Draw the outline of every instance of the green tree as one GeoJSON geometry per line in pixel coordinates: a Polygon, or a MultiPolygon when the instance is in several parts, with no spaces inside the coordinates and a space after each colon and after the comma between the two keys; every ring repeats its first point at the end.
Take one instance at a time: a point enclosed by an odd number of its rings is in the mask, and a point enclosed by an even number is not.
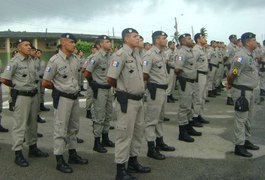
{"type": "Polygon", "coordinates": [[[208,34],[206,28],[202,27],[200,30],[200,33],[204,35],[202,36],[205,36],[206,39],[208,36],[208,34]]]}
{"type": "Polygon", "coordinates": [[[77,49],[81,50],[82,51],[86,54],[90,54],[91,53],[91,49],[94,43],[90,42],[84,41],[79,40],[76,44],[77,49]]]}

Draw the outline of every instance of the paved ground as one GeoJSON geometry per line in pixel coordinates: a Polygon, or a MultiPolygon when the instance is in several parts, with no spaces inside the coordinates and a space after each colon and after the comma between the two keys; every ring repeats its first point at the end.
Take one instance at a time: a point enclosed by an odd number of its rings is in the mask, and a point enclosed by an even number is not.
{"type": "MultiPolygon", "coordinates": [[[[260,145],[261,149],[253,153],[253,158],[244,158],[233,155],[232,133],[233,121],[233,107],[225,105],[225,92],[217,98],[210,98],[211,103],[206,104],[205,117],[212,122],[202,128],[196,128],[203,133],[203,137],[196,137],[194,143],[185,143],[178,140],[178,126],[176,118],[176,111],[179,103],[171,104],[167,104],[166,114],[171,120],[164,125],[165,139],[167,143],[176,147],[176,152],[165,153],[168,159],[161,161],[154,160],[146,157],[147,147],[146,142],[143,141],[140,161],[152,168],[152,172],[148,174],[135,174],[140,179],[150,179],[154,180],[163,179],[194,179],[198,180],[227,179],[246,179],[261,180],[265,179],[265,174],[264,170],[265,164],[265,104],[255,106],[256,114],[252,126],[253,134],[252,141],[260,145]]],[[[113,149],[109,148],[107,154],[100,154],[93,151],[93,142],[92,125],[91,120],[85,118],[84,99],[80,98],[80,103],[81,107],[80,112],[81,117],[80,122],[80,132],[78,136],[86,141],[82,144],[79,144],[78,150],[82,156],[89,159],[89,164],[84,166],[73,165],[74,173],[70,174],[63,174],[55,170],[55,159],[52,154],[53,143],[52,139],[53,133],[53,112],[42,113],[42,116],[46,118],[47,123],[43,124],[39,124],[39,132],[43,133],[44,137],[39,139],[38,146],[49,152],[50,157],[43,159],[36,159],[32,158],[28,159],[30,164],[29,168],[20,168],[14,164],[14,154],[11,150],[11,133],[0,133],[0,180],[11,180],[15,179],[26,180],[31,179],[50,180],[55,179],[59,180],[76,179],[98,179],[96,180],[114,179],[116,170],[114,162],[113,149]]],[[[7,110],[7,101],[8,95],[6,86],[3,91],[4,100],[3,125],[11,130],[12,124],[12,113],[7,110]]],[[[47,106],[51,107],[50,90],[46,94],[47,106]]],[[[115,130],[110,130],[110,137],[114,140],[115,130]]],[[[27,157],[28,148],[25,145],[24,154],[27,157]]]]}

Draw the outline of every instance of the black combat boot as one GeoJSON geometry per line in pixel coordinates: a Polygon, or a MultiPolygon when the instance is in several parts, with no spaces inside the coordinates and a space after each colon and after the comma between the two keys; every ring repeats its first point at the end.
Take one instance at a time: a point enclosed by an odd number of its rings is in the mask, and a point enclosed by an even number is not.
{"type": "Polygon", "coordinates": [[[252,157],[252,154],[248,152],[245,146],[243,145],[236,145],[235,148],[235,152],[233,152],[237,155],[245,157],[252,157]]]}
{"type": "Polygon", "coordinates": [[[92,117],[91,110],[87,110],[86,117],[86,118],[91,119],[92,119],[92,117]]]}
{"type": "Polygon", "coordinates": [[[135,157],[130,157],[128,163],[128,169],[127,167],[128,172],[133,173],[147,173],[151,172],[151,168],[149,167],[145,167],[140,164],[137,159],[137,156],[133,156],[135,157]]]}
{"type": "Polygon", "coordinates": [[[187,142],[194,142],[194,139],[191,137],[190,136],[188,133],[187,129],[188,127],[188,125],[180,125],[179,128],[179,140],[187,142]]]}
{"type": "Polygon", "coordinates": [[[206,120],[200,115],[198,117],[198,121],[201,123],[205,124],[209,124],[210,122],[206,120]]]}
{"type": "Polygon", "coordinates": [[[189,122],[189,123],[187,127],[187,131],[189,135],[194,136],[200,136],[203,134],[201,132],[197,132],[192,126],[192,122],[189,122]]]}
{"type": "Polygon", "coordinates": [[[151,158],[153,158],[159,160],[164,160],[166,157],[162,154],[160,153],[158,149],[155,148],[155,143],[153,141],[149,141],[151,142],[148,142],[148,151],[147,156],[151,158]]]}
{"type": "Polygon", "coordinates": [[[227,103],[225,104],[230,105],[234,105],[233,99],[231,97],[227,97],[227,103]]]}
{"type": "Polygon", "coordinates": [[[50,155],[48,153],[44,152],[41,151],[37,146],[37,144],[33,144],[35,145],[30,145],[29,147],[29,151],[28,156],[31,157],[47,157],[50,155]]]}
{"type": "Polygon", "coordinates": [[[42,117],[41,119],[40,115],[37,115],[37,122],[40,123],[45,123],[46,122],[42,117]]]}
{"type": "Polygon", "coordinates": [[[193,117],[191,123],[192,121],[192,126],[197,127],[203,127],[202,123],[200,122],[199,117],[193,117]]]}
{"type": "Polygon", "coordinates": [[[100,137],[95,137],[93,150],[98,152],[101,153],[107,153],[107,149],[105,149],[102,145],[100,141],[100,137]]]}
{"type": "Polygon", "coordinates": [[[56,169],[64,173],[72,173],[73,171],[71,167],[64,161],[63,156],[64,155],[56,155],[57,164],[56,169]]]}
{"type": "Polygon", "coordinates": [[[17,151],[15,151],[15,162],[18,166],[23,167],[28,167],[29,165],[29,164],[25,158],[24,157],[21,150],[17,151]]]}
{"type": "Polygon", "coordinates": [[[133,175],[128,174],[125,168],[125,163],[121,164],[117,164],[117,169],[116,180],[137,180],[137,178],[132,176],[133,175]]]}
{"type": "Polygon", "coordinates": [[[75,149],[69,149],[69,156],[68,163],[71,164],[88,164],[88,160],[86,159],[82,159],[77,153],[75,149]]]}
{"type": "Polygon", "coordinates": [[[40,103],[40,110],[43,111],[50,111],[50,109],[44,106],[44,103],[40,103]]]}
{"type": "Polygon", "coordinates": [[[115,145],[109,138],[108,133],[103,133],[102,136],[102,146],[105,147],[115,147],[115,145]]]}
{"type": "Polygon", "coordinates": [[[164,137],[157,137],[156,140],[156,149],[164,151],[175,151],[175,147],[168,146],[168,145],[164,143],[163,138],[164,137]]]}
{"type": "Polygon", "coordinates": [[[5,128],[0,124],[0,132],[9,132],[9,130],[5,128]]]}
{"type": "Polygon", "coordinates": [[[209,89],[208,93],[208,97],[216,97],[211,89],[210,91],[209,89]]]}
{"type": "Polygon", "coordinates": [[[246,149],[253,150],[259,150],[259,147],[255,145],[248,140],[246,140],[244,145],[246,149]]]}

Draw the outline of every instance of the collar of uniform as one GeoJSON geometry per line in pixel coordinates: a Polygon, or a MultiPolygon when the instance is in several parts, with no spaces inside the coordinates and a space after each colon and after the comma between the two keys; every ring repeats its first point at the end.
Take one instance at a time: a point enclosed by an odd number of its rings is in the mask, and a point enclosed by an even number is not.
{"type": "Polygon", "coordinates": [[[105,57],[106,55],[107,57],[108,52],[107,52],[102,49],[100,49],[99,52],[101,55],[105,57]]]}
{"type": "Polygon", "coordinates": [[[243,47],[243,50],[250,56],[254,55],[247,49],[248,48],[243,47]]]}
{"type": "Polygon", "coordinates": [[[124,44],[123,45],[123,49],[130,55],[133,53],[133,49],[131,49],[128,45],[124,44]]]}
{"type": "Polygon", "coordinates": [[[67,58],[67,57],[65,53],[63,53],[60,49],[58,53],[65,61],[67,58]]]}
{"type": "Polygon", "coordinates": [[[197,44],[194,46],[196,46],[201,50],[203,50],[203,47],[201,45],[197,44]]]}
{"type": "Polygon", "coordinates": [[[19,53],[17,53],[17,57],[22,61],[26,60],[28,58],[19,53]]]}
{"type": "Polygon", "coordinates": [[[192,48],[190,48],[187,46],[182,46],[183,49],[189,52],[191,52],[192,48]]]}
{"type": "Polygon", "coordinates": [[[158,54],[162,52],[162,50],[161,50],[157,47],[155,45],[152,47],[154,51],[158,54]]]}

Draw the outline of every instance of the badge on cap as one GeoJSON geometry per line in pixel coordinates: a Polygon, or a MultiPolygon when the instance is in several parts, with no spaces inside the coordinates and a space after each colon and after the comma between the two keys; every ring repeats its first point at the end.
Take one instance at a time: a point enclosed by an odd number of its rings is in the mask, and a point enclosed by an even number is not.
{"type": "Polygon", "coordinates": [[[112,60],[112,66],[117,67],[119,66],[119,62],[118,62],[114,60],[112,60]]]}
{"type": "Polygon", "coordinates": [[[69,39],[70,35],[68,34],[67,33],[66,38],[69,39]]]}
{"type": "Polygon", "coordinates": [[[131,33],[132,33],[132,29],[129,29],[128,32],[131,33]]]}
{"type": "Polygon", "coordinates": [[[163,32],[160,34],[163,36],[165,36],[165,33],[163,32]]]}

